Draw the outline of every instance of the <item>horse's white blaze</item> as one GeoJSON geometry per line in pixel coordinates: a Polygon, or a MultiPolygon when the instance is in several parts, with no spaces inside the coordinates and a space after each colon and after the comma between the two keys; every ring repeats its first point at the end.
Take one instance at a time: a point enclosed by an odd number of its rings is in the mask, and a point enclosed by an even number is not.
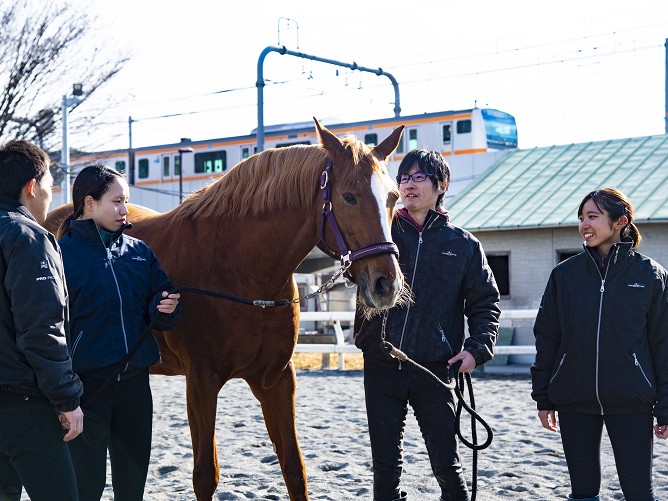
{"type": "Polygon", "coordinates": [[[378,210],[378,214],[380,219],[381,225],[386,242],[392,242],[390,222],[386,210],[387,197],[390,191],[386,188],[387,184],[378,172],[374,172],[371,178],[371,189],[376,199],[378,210]]]}

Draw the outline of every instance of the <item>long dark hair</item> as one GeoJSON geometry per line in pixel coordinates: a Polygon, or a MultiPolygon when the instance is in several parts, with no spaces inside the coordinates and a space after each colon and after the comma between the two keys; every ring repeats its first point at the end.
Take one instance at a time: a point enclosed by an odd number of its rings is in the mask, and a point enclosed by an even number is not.
{"type": "Polygon", "coordinates": [[[593,191],[586,195],[580,204],[578,211],[578,218],[582,215],[584,205],[590,198],[601,212],[606,211],[613,222],[617,221],[621,216],[626,216],[629,222],[622,228],[621,233],[622,240],[633,242],[632,248],[635,250],[641,243],[642,237],[637,227],[633,222],[634,216],[634,209],[629,199],[619,190],[612,188],[605,188],[593,191]]]}
{"type": "Polygon", "coordinates": [[[62,223],[57,232],[57,238],[61,238],[69,233],[70,229],[70,222],[79,218],[83,215],[85,198],[90,195],[96,202],[108,191],[111,184],[118,178],[124,179],[123,175],[116,171],[100,164],[95,164],[86,167],[79,172],[73,184],[72,194],[73,204],[73,211],[62,223]]]}

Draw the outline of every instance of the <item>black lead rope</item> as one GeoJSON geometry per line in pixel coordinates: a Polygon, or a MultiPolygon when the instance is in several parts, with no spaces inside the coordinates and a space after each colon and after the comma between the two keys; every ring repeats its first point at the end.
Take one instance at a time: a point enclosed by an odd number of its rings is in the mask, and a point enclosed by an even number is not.
{"type": "MultiPolygon", "coordinates": [[[[477,492],[477,460],[478,452],[490,446],[493,439],[493,431],[489,424],[476,412],[472,383],[470,373],[458,373],[461,364],[461,360],[449,367],[450,378],[455,379],[455,393],[458,401],[456,411],[456,433],[463,444],[472,450],[472,494],[471,501],[475,501],[477,492]],[[472,440],[468,441],[462,434],[460,425],[462,409],[466,410],[471,415],[471,430],[472,440]],[[487,438],[483,444],[477,444],[476,420],[484,427],[487,433],[487,438]],[[463,395],[465,378],[466,379],[470,402],[470,406],[465,400],[463,395]]],[[[427,368],[414,361],[387,341],[383,340],[383,348],[390,355],[399,360],[410,364],[427,374],[446,390],[450,390],[446,383],[427,368]]]]}

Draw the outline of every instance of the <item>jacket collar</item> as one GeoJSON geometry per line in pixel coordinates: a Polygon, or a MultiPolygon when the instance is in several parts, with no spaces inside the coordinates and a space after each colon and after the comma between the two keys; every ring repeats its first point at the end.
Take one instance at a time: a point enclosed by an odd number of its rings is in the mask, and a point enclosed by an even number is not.
{"type": "Polygon", "coordinates": [[[37,221],[30,211],[17,200],[12,197],[5,195],[0,195],[0,207],[1,209],[13,212],[18,212],[32,220],[36,222],[37,221]]]}
{"type": "MultiPolygon", "coordinates": [[[[70,223],[70,232],[71,236],[77,238],[93,243],[98,243],[104,245],[97,227],[93,219],[86,219],[84,220],[72,220],[70,223]]],[[[132,227],[132,223],[126,223],[118,230],[112,234],[111,242],[114,242],[119,239],[125,230],[132,227]]]]}
{"type": "Polygon", "coordinates": [[[401,209],[397,210],[396,214],[412,224],[418,231],[422,231],[426,228],[430,228],[435,223],[440,223],[439,226],[448,223],[450,219],[448,211],[441,209],[438,210],[430,209],[423,224],[419,225],[410,215],[407,209],[402,207],[401,209]]]}

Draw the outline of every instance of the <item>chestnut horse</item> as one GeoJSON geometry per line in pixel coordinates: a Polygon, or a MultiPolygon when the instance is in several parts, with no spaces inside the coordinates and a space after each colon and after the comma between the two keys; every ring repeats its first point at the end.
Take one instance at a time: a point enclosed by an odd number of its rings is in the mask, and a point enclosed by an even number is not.
{"type": "MultiPolygon", "coordinates": [[[[315,120],[321,144],[265,150],[239,163],[223,177],[189,196],[174,210],[163,214],[138,206],[130,206],[131,235],[142,239],[153,249],[175,286],[196,287],[250,299],[274,300],[298,298],[292,274],[322,237],[328,248],[344,252],[332,227],[338,225],[344,244],[353,252],[383,242],[391,242],[390,221],[397,193],[382,162],[395,150],[404,126],[398,128],[374,149],[351,137],[339,139],[315,120]],[[328,184],[331,202],[323,205],[322,184],[328,184]],[[336,223],[323,216],[324,206],[330,207],[336,223]],[[330,159],[334,162],[328,174],[323,174],[330,159]]],[[[156,332],[163,362],[151,368],[153,374],[186,375],[188,415],[194,454],[193,487],[198,500],[211,500],[220,478],[215,437],[215,421],[218,394],[225,383],[232,378],[244,378],[261,405],[267,430],[276,452],[291,501],[309,499],[305,469],[297,438],[295,416],[296,373],[291,362],[298,334],[299,318],[298,299],[286,307],[264,308],[187,292],[182,293],[183,314],[179,324],[172,332],[156,332]]],[[[360,300],[373,312],[389,308],[404,296],[405,288],[396,257],[390,252],[354,260],[348,271],[358,288],[360,300]]],[[[53,232],[71,211],[71,206],[61,206],[50,213],[44,225],[53,232]]]]}

